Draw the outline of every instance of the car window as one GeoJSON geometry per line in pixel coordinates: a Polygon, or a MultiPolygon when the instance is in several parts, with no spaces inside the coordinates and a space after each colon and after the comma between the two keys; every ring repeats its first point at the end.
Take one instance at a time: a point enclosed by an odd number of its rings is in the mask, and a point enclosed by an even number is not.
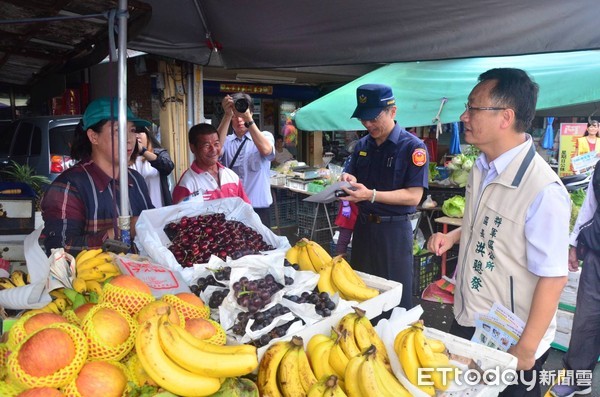
{"type": "Polygon", "coordinates": [[[31,137],[34,125],[26,122],[22,122],[19,126],[13,147],[12,156],[24,156],[28,154],[30,145],[31,137]]]}
{"type": "Polygon", "coordinates": [[[71,149],[71,145],[74,132],[76,125],[71,125],[56,127],[52,128],[49,133],[50,149],[50,153],[54,155],[58,154],[61,155],[70,155],[71,149]]]}
{"type": "Polygon", "coordinates": [[[0,130],[0,155],[4,156],[8,156],[13,137],[15,133],[15,130],[18,124],[18,123],[14,122],[3,126],[0,130]]]}
{"type": "Polygon", "coordinates": [[[34,126],[31,142],[31,151],[30,149],[31,156],[38,156],[41,154],[42,142],[42,132],[40,127],[36,126],[38,125],[34,126]]]}

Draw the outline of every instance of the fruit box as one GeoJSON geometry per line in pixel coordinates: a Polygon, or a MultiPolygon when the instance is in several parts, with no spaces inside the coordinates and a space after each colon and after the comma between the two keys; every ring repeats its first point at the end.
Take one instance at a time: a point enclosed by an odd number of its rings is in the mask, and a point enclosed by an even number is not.
{"type": "MultiPolygon", "coordinates": [[[[400,283],[357,271],[356,273],[364,280],[367,286],[378,289],[381,293],[377,296],[373,298],[354,305],[366,311],[366,316],[371,319],[376,317],[386,311],[390,310],[399,305],[402,295],[402,285],[400,283]]],[[[305,347],[313,335],[320,334],[331,334],[331,328],[335,326],[345,314],[352,312],[351,308],[346,309],[304,328],[298,332],[288,334],[280,338],[274,339],[269,344],[258,349],[258,353],[259,361],[270,345],[276,341],[283,340],[290,340],[294,335],[302,337],[305,347]]]]}

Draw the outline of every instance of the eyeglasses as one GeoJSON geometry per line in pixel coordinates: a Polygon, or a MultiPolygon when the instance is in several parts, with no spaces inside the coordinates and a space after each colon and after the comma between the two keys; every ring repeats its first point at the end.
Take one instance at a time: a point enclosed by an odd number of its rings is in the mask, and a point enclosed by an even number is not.
{"type": "Polygon", "coordinates": [[[509,108],[501,107],[476,107],[472,106],[467,103],[465,103],[465,109],[468,113],[469,112],[476,110],[481,110],[494,111],[505,110],[509,108]]]}
{"type": "Polygon", "coordinates": [[[366,122],[373,123],[374,123],[378,121],[385,111],[386,110],[382,110],[375,118],[371,119],[358,119],[363,123],[368,123],[366,122]]]}

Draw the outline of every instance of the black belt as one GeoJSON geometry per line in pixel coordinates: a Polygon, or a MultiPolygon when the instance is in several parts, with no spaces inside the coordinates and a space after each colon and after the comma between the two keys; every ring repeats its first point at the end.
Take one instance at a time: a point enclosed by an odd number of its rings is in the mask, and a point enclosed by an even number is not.
{"type": "Polygon", "coordinates": [[[381,223],[401,221],[405,221],[410,219],[410,214],[399,215],[393,216],[383,216],[372,214],[361,214],[364,219],[369,222],[374,223],[381,223]]]}

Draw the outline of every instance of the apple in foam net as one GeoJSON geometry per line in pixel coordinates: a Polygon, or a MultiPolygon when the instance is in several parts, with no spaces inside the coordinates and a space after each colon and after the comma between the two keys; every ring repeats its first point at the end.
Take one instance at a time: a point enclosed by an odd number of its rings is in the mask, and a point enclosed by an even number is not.
{"type": "Polygon", "coordinates": [[[17,361],[25,373],[37,377],[42,377],[50,375],[70,364],[75,357],[76,351],[74,343],[71,337],[67,332],[54,328],[46,328],[38,331],[22,344],[17,353],[17,361]]]}
{"type": "Polygon", "coordinates": [[[204,303],[201,298],[200,298],[196,295],[190,292],[181,292],[183,293],[179,293],[175,294],[175,296],[184,301],[195,306],[200,307],[205,307],[204,303]]]}
{"type": "Polygon", "coordinates": [[[75,383],[79,394],[83,397],[118,397],[122,396],[127,384],[127,377],[120,368],[107,362],[99,361],[93,361],[85,364],[77,376],[75,383]]]}
{"type": "Polygon", "coordinates": [[[95,305],[96,304],[91,302],[87,302],[74,309],[74,313],[75,313],[81,322],[84,318],[87,314],[95,305]]]}
{"type": "Polygon", "coordinates": [[[100,340],[111,347],[116,347],[123,343],[129,338],[131,330],[128,321],[121,313],[114,309],[106,307],[107,308],[102,308],[95,312],[91,319],[93,329],[100,340]]]}
{"type": "Polygon", "coordinates": [[[122,274],[124,275],[119,275],[113,278],[109,282],[110,284],[126,289],[143,293],[151,295],[152,291],[148,285],[139,279],[133,276],[122,274]]]}
{"type": "Polygon", "coordinates": [[[26,390],[17,395],[17,397],[64,397],[63,393],[57,389],[48,387],[40,387],[38,388],[34,388],[26,390]]]}
{"type": "Polygon", "coordinates": [[[214,325],[205,319],[201,318],[193,318],[186,321],[185,325],[185,329],[196,338],[204,340],[204,339],[208,339],[215,335],[217,331],[214,325]]]}
{"type": "Polygon", "coordinates": [[[37,313],[25,321],[23,325],[26,334],[29,335],[37,330],[47,326],[51,324],[58,323],[68,323],[67,319],[62,316],[58,314],[52,313],[37,313]]]}

